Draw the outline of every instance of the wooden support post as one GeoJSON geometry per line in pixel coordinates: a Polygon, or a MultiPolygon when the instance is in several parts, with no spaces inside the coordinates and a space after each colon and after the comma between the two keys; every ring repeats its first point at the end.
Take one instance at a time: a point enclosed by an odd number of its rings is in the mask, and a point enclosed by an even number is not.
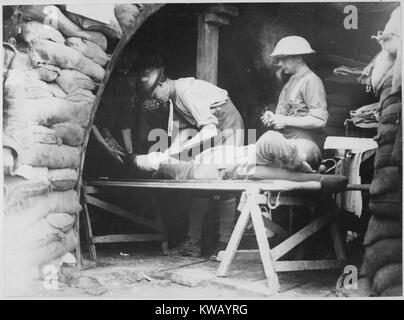
{"type": "Polygon", "coordinates": [[[219,39],[219,29],[218,25],[209,24],[205,22],[205,14],[200,14],[198,17],[198,32],[197,55],[197,63],[196,78],[207,81],[215,85],[217,84],[218,57],[219,39]]]}
{"type": "Polygon", "coordinates": [[[79,268],[83,267],[82,266],[82,257],[81,250],[80,231],[80,212],[79,212],[76,217],[75,226],[75,231],[77,238],[77,243],[75,252],[76,256],[76,263],[79,268]]]}
{"type": "Polygon", "coordinates": [[[85,231],[87,236],[88,246],[90,257],[93,261],[97,259],[96,250],[95,246],[93,242],[93,235],[91,221],[88,209],[87,203],[85,199],[85,195],[84,195],[83,199],[83,203],[82,205],[84,210],[85,218],[84,216],[85,227],[85,231]]]}
{"type": "Polygon", "coordinates": [[[219,26],[228,25],[230,24],[230,17],[238,16],[239,13],[237,7],[221,4],[210,5],[205,12],[199,14],[197,24],[198,31],[197,54],[197,63],[196,78],[207,81],[215,85],[217,84],[218,57],[219,43],[219,26]]]}

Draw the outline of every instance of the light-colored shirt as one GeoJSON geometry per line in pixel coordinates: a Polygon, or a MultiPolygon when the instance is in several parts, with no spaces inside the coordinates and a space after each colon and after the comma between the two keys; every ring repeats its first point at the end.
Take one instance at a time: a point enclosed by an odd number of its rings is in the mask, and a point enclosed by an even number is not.
{"type": "Polygon", "coordinates": [[[326,94],[322,80],[313,72],[308,70],[303,73],[295,76],[292,76],[282,89],[275,113],[287,116],[292,116],[296,117],[309,115],[322,120],[327,121],[328,117],[326,94]]]}
{"type": "Polygon", "coordinates": [[[219,125],[219,122],[217,118],[212,112],[211,108],[213,108],[223,104],[228,100],[228,92],[208,82],[190,77],[187,78],[182,78],[174,81],[175,87],[175,97],[173,101],[176,111],[180,113],[182,117],[192,125],[199,128],[211,124],[219,125]]]}

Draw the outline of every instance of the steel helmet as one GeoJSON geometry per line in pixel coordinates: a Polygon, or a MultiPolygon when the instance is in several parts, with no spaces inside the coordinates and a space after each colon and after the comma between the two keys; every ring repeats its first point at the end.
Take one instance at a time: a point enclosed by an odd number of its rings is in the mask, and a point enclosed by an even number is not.
{"type": "Polygon", "coordinates": [[[164,75],[164,67],[148,67],[141,71],[138,78],[137,84],[138,88],[138,92],[139,92],[141,96],[146,97],[150,96],[161,80],[163,79],[164,75]]]}
{"type": "Polygon", "coordinates": [[[281,39],[276,45],[274,50],[270,56],[274,57],[277,56],[300,55],[311,54],[315,52],[311,47],[307,40],[302,37],[298,36],[288,36],[281,39]]]}

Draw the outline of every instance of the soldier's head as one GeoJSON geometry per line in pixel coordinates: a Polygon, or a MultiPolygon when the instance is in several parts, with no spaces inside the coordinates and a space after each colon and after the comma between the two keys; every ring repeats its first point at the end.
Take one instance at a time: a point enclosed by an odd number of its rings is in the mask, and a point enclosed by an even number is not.
{"type": "Polygon", "coordinates": [[[137,81],[138,85],[138,89],[141,96],[145,98],[154,98],[161,102],[166,102],[169,100],[171,92],[171,88],[169,79],[165,76],[164,71],[164,67],[157,68],[155,67],[147,68],[140,72],[139,80],[137,81]]]}
{"type": "Polygon", "coordinates": [[[298,70],[301,65],[305,65],[305,57],[310,54],[315,53],[306,39],[298,36],[290,36],[280,39],[270,56],[274,59],[284,72],[288,74],[294,74],[298,70]]]}

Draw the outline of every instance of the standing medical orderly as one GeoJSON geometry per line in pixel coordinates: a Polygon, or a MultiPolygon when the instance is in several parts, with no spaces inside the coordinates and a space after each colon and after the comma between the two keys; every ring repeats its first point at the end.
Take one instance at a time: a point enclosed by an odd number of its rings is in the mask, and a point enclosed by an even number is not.
{"type": "Polygon", "coordinates": [[[328,117],[326,94],[322,80],[310,69],[305,61],[308,55],[315,53],[306,39],[298,36],[288,36],[280,40],[276,45],[274,51],[269,55],[278,61],[278,65],[284,73],[291,76],[281,91],[275,113],[268,111],[265,112],[261,119],[264,125],[280,132],[287,138],[299,139],[307,139],[315,142],[320,148],[322,147],[324,135],[321,128],[325,127],[328,117]]]}
{"type": "MultiPolygon", "coordinates": [[[[187,140],[174,137],[172,145],[164,152],[169,155],[176,155],[199,146],[213,140],[215,145],[225,144],[238,146],[244,144],[244,124],[241,116],[229,97],[228,92],[208,82],[190,77],[173,80],[166,77],[164,73],[164,67],[159,68],[147,68],[141,72],[138,82],[140,94],[147,97],[157,98],[161,103],[170,102],[170,107],[168,125],[168,134],[171,135],[173,131],[174,117],[185,122],[187,127],[196,129],[197,133],[191,138],[187,140]]],[[[183,255],[200,256],[202,252],[201,245],[203,223],[209,207],[209,198],[194,198],[190,210],[188,231],[186,240],[177,247],[178,252],[183,255]]],[[[234,195],[221,196],[218,203],[219,223],[219,240],[211,259],[215,259],[217,252],[225,249],[232,233],[235,218],[236,202],[234,195]]]]}

